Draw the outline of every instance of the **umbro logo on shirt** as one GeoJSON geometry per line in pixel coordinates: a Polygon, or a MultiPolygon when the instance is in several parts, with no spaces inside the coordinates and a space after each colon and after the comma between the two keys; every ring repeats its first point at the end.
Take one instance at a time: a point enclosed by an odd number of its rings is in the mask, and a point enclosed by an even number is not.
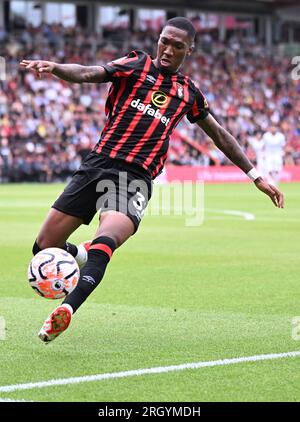
{"type": "Polygon", "coordinates": [[[147,81],[153,84],[156,82],[155,76],[154,78],[152,75],[147,75],[146,77],[147,81]]]}

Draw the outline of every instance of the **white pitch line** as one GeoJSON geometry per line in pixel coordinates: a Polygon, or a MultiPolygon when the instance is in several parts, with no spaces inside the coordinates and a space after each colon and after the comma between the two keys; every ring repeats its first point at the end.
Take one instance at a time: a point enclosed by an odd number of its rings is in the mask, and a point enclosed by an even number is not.
{"type": "Polygon", "coordinates": [[[248,362],[253,362],[278,359],[290,357],[296,357],[300,356],[300,351],[293,351],[284,353],[256,355],[252,356],[210,361],[206,361],[176,365],[166,366],[124,371],[86,376],[50,380],[32,383],[16,384],[14,385],[0,386],[0,392],[11,392],[39,388],[51,387],[59,385],[66,385],[80,383],[97,381],[118,378],[124,378],[134,376],[141,376],[151,374],[158,374],[170,372],[208,367],[222,366],[248,362]]]}
{"type": "Polygon", "coordinates": [[[0,398],[0,402],[32,402],[34,401],[29,401],[21,399],[21,400],[10,399],[0,398]]]}
{"type": "MultiPolygon", "coordinates": [[[[197,211],[205,214],[215,214],[230,215],[236,217],[241,217],[245,220],[248,221],[252,221],[256,219],[255,215],[249,212],[242,211],[238,210],[233,210],[213,209],[206,208],[204,209],[198,209],[197,211]]],[[[151,208],[150,214],[148,211],[148,215],[153,216],[160,216],[162,212],[169,213],[164,215],[172,215],[176,216],[185,215],[185,211],[181,208],[180,207],[171,209],[167,207],[160,207],[158,213],[156,208],[152,209],[151,208]]]]}
{"type": "Polygon", "coordinates": [[[231,210],[224,210],[223,213],[227,215],[242,216],[245,220],[252,221],[250,220],[255,220],[255,217],[252,213],[239,211],[231,210]]]}
{"type": "Polygon", "coordinates": [[[238,216],[243,217],[245,220],[250,221],[255,220],[255,215],[251,213],[238,210],[231,210],[205,209],[205,211],[215,213],[219,213],[227,215],[238,216]]]}

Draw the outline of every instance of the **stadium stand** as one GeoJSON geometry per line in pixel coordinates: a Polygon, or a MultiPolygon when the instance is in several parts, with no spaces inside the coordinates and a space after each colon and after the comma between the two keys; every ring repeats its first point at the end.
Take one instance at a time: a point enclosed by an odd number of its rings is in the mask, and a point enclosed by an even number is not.
{"type": "MultiPolygon", "coordinates": [[[[53,77],[37,79],[32,73],[20,71],[18,64],[22,58],[40,59],[83,64],[100,64],[121,56],[134,49],[142,49],[153,55],[158,36],[158,32],[124,31],[106,37],[77,28],[65,28],[59,24],[48,25],[44,24],[39,27],[27,27],[12,34],[0,28],[0,56],[6,57],[7,79],[0,82],[0,180],[5,182],[34,181],[46,182],[64,180],[71,176],[89,150],[97,141],[105,120],[104,107],[107,85],[71,85],[53,77]]],[[[212,33],[198,35],[195,52],[186,63],[185,70],[205,94],[215,116],[236,138],[254,162],[255,155],[247,139],[263,135],[270,125],[276,125],[286,138],[285,163],[289,165],[300,165],[300,104],[299,100],[300,82],[287,77],[292,69],[290,58],[278,54],[270,55],[254,36],[246,37],[239,33],[233,34],[224,42],[217,40],[212,33]]],[[[228,165],[228,161],[199,128],[182,120],[170,143],[169,163],[180,165],[228,165]]]]}

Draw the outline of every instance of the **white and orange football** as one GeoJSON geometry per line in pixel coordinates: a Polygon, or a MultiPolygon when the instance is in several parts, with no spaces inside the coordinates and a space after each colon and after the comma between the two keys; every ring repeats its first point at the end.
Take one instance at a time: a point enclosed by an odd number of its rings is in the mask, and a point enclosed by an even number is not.
{"type": "Polygon", "coordinates": [[[68,294],[75,288],[79,278],[79,268],[75,259],[67,252],[59,248],[48,248],[41,251],[32,258],[28,268],[28,279],[31,286],[40,296],[50,299],[59,299],[64,297],[68,294]]]}

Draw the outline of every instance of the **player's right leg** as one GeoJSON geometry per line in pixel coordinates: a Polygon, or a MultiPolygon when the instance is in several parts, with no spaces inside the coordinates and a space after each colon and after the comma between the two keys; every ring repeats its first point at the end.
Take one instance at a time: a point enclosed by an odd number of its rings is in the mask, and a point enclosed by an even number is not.
{"type": "Polygon", "coordinates": [[[66,241],[69,237],[83,222],[81,218],[67,214],[52,207],[45,220],[34,244],[32,250],[34,255],[45,248],[52,247],[57,247],[65,250],[74,256],[79,266],[81,266],[87,261],[87,249],[82,245],[76,246],[66,241]]]}

